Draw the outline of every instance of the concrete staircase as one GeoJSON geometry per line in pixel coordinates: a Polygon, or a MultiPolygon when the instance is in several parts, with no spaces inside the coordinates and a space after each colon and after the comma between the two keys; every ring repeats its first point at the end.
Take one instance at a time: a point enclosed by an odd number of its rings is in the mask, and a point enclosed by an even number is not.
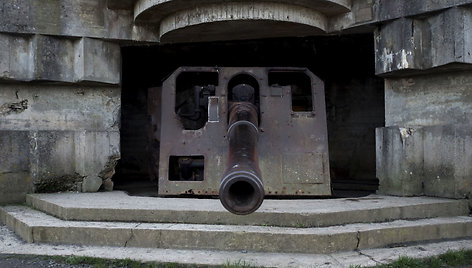
{"type": "Polygon", "coordinates": [[[6,206],[0,208],[0,220],[27,242],[128,247],[136,247],[267,252],[302,253],[328,253],[358,250],[427,241],[472,237],[472,222],[467,201],[422,197],[401,198],[397,197],[372,195],[361,198],[295,200],[265,200],[262,206],[257,212],[247,216],[236,216],[225,211],[218,200],[199,199],[158,198],[129,196],[123,192],[109,192],[105,193],[80,193],[32,194],[27,196],[27,206],[6,206]]]}

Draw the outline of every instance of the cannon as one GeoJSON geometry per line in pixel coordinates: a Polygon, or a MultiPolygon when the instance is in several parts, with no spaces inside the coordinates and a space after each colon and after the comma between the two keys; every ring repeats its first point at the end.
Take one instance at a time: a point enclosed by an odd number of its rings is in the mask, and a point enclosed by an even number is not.
{"type": "Polygon", "coordinates": [[[158,168],[158,196],[198,196],[219,197],[222,206],[232,213],[240,215],[250,214],[258,209],[266,197],[294,197],[327,196],[331,195],[326,117],[323,82],[306,68],[265,67],[180,67],[164,81],[161,88],[153,89],[153,96],[159,95],[162,101],[158,112],[151,113],[154,124],[153,139],[159,141],[159,158],[155,163],[158,168]]]}
{"type": "MultiPolygon", "coordinates": [[[[238,100],[230,105],[229,112],[229,121],[227,135],[229,146],[227,169],[222,178],[219,190],[219,197],[222,204],[227,210],[235,214],[243,215],[252,213],[262,204],[264,197],[264,190],[259,168],[258,163],[257,145],[258,135],[258,118],[257,107],[252,103],[248,101],[246,97],[238,97],[238,100]]],[[[247,92],[254,92],[254,89],[250,86],[242,83],[235,88],[247,88],[247,92]]]]}

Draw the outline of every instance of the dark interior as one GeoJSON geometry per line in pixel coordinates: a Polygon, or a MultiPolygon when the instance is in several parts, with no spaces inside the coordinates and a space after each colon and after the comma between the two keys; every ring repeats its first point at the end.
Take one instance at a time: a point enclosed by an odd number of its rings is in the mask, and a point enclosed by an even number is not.
{"type": "MultiPolygon", "coordinates": [[[[384,87],[382,79],[374,75],[374,42],[372,33],[340,36],[268,39],[259,40],[181,44],[170,44],[154,46],[130,46],[122,48],[122,107],[121,130],[121,157],[114,178],[116,189],[126,189],[131,193],[136,190],[145,188],[146,195],[157,195],[157,183],[151,171],[155,167],[154,158],[148,155],[159,146],[148,142],[150,119],[147,108],[147,88],[159,86],[176,69],[181,66],[215,66],[306,67],[323,80],[325,85],[331,176],[334,196],[342,196],[351,193],[369,193],[377,190],[378,184],[375,174],[375,127],[384,127],[384,87]]],[[[299,91],[294,109],[309,110],[311,104],[306,102],[307,91],[303,90],[305,83],[301,77],[299,91]]],[[[274,83],[282,83],[285,81],[275,81],[274,83]]]]}

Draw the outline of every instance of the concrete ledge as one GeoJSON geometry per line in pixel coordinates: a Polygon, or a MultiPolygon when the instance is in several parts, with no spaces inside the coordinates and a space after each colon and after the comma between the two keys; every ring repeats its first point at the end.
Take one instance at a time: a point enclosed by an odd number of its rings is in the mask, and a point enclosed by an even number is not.
{"type": "Polygon", "coordinates": [[[91,83],[119,85],[121,77],[121,61],[120,46],[116,43],[100,40],[88,38],[76,38],[60,36],[38,35],[30,35],[8,34],[0,33],[0,80],[33,81],[51,81],[69,83],[86,82],[91,83]]]}
{"type": "Polygon", "coordinates": [[[406,256],[414,258],[426,258],[445,253],[449,250],[457,251],[463,249],[472,250],[472,239],[466,239],[428,243],[423,243],[406,246],[392,247],[326,254],[274,253],[266,253],[246,251],[200,250],[186,250],[151,248],[119,247],[89,246],[67,245],[38,244],[26,243],[5,226],[0,225],[0,238],[3,242],[0,246],[0,254],[10,254],[48,256],[80,256],[113,259],[130,259],[143,262],[174,263],[201,267],[214,266],[218,267],[230,263],[238,263],[258,267],[305,267],[344,268],[354,266],[374,266],[378,264],[388,264],[402,256],[406,256]]]}
{"type": "MultiPolygon", "coordinates": [[[[134,12],[135,21],[138,23],[147,22],[145,23],[154,22],[154,23],[159,22],[165,17],[173,13],[180,11],[185,8],[192,8],[202,6],[200,5],[216,4],[222,2],[219,0],[197,0],[193,1],[183,0],[138,0],[135,5],[134,12]]],[[[286,0],[272,0],[273,3],[280,3],[291,4],[309,8],[320,12],[324,14],[334,15],[349,12],[351,4],[349,0],[319,0],[315,1],[309,0],[294,0],[290,1],[286,0]]],[[[254,1],[246,1],[241,1],[242,2],[252,3],[254,1]]]]}
{"type": "Polygon", "coordinates": [[[107,192],[105,193],[70,193],[48,194],[31,194],[27,196],[27,204],[46,213],[65,220],[98,221],[143,222],[170,223],[218,224],[306,227],[321,227],[354,223],[360,223],[381,222],[402,219],[411,219],[467,215],[469,211],[467,201],[420,197],[406,198],[373,195],[363,198],[332,199],[318,200],[265,200],[258,212],[245,216],[237,216],[226,211],[221,205],[219,200],[211,199],[156,198],[129,196],[122,192],[107,192]]]}
{"type": "Polygon", "coordinates": [[[306,36],[318,34],[326,32],[328,25],[327,17],[319,11],[308,8],[286,3],[256,2],[252,2],[248,3],[244,2],[225,2],[217,4],[202,5],[192,8],[183,10],[170,14],[161,21],[160,26],[160,42],[188,42],[245,39],[271,37],[298,36],[306,36]]]}
{"type": "MultiPolygon", "coordinates": [[[[472,67],[472,38],[470,38],[470,29],[472,26],[472,8],[468,7],[455,7],[438,13],[431,13],[418,19],[409,17],[407,18],[400,18],[383,24],[375,33],[375,48],[376,74],[386,76],[403,76],[420,73],[419,71],[424,71],[433,72],[435,68],[441,68],[442,71],[451,70],[455,70],[459,64],[463,65],[463,69],[472,67]]],[[[390,1],[395,3],[393,7],[384,9],[387,11],[397,10],[397,1],[390,1]]],[[[418,5],[419,1],[408,1],[414,2],[418,5]]],[[[431,1],[421,1],[428,4],[431,1]]],[[[418,7],[411,9],[418,10],[418,7]]]]}
{"type": "Polygon", "coordinates": [[[119,41],[130,40],[149,42],[159,42],[156,32],[151,27],[141,26],[135,26],[132,7],[134,0],[98,0],[94,1],[86,0],[62,0],[60,5],[53,1],[51,2],[23,0],[2,0],[2,8],[0,11],[0,32],[10,33],[31,34],[39,34],[59,36],[72,36],[78,38],[84,37],[113,40],[119,41]]]}
{"type": "Polygon", "coordinates": [[[309,228],[296,228],[252,226],[176,224],[100,222],[91,222],[63,221],[26,207],[16,206],[0,208],[1,219],[6,219],[6,224],[27,241],[37,243],[51,243],[112,246],[191,249],[246,250],[260,252],[323,253],[328,253],[386,246],[399,243],[407,243],[443,239],[451,239],[472,236],[472,217],[461,216],[457,217],[427,219],[412,221],[405,221],[401,220],[386,223],[370,224],[356,224],[337,227],[309,228]]]}

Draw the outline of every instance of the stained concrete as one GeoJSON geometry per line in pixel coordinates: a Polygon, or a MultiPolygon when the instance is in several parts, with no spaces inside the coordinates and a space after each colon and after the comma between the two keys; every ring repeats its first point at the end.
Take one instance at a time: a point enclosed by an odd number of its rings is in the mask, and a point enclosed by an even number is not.
{"type": "Polygon", "coordinates": [[[328,23],[326,16],[316,10],[287,3],[255,2],[246,3],[244,2],[237,2],[231,3],[225,2],[216,4],[202,5],[192,9],[185,9],[169,15],[162,20],[160,24],[160,32],[161,42],[190,42],[224,40],[230,38],[234,40],[241,39],[293,36],[306,36],[318,34],[326,32],[328,23]]]}
{"type": "Polygon", "coordinates": [[[24,35],[0,33],[0,68],[0,80],[9,80],[30,81],[41,80],[72,83],[79,82],[90,82],[116,85],[120,83],[120,73],[121,69],[120,54],[120,48],[118,44],[101,40],[86,38],[74,38],[62,36],[32,35],[24,35]]]}
{"type": "Polygon", "coordinates": [[[400,128],[396,127],[377,128],[377,175],[380,181],[379,193],[404,196],[415,195],[422,195],[458,198],[470,198],[472,194],[472,165],[472,146],[471,125],[439,125],[435,126],[415,127],[400,128]]]}
{"type": "Polygon", "coordinates": [[[471,72],[449,72],[427,75],[399,78],[390,78],[385,80],[385,120],[386,126],[414,127],[416,126],[453,125],[472,125],[472,81],[472,77],[471,72]]]}
{"type": "Polygon", "coordinates": [[[90,131],[117,131],[120,123],[121,91],[119,87],[102,87],[71,85],[53,85],[39,84],[41,85],[12,83],[4,84],[0,84],[0,107],[4,107],[8,108],[13,104],[26,101],[24,108],[9,112],[5,112],[0,108],[0,129],[7,130],[62,130],[81,131],[85,130],[90,131]]]}
{"type": "Polygon", "coordinates": [[[472,144],[471,139],[472,119],[472,97],[470,89],[472,85],[472,77],[470,72],[450,72],[431,75],[427,74],[402,78],[387,78],[385,85],[385,110],[386,128],[377,128],[377,175],[380,181],[380,193],[402,195],[423,195],[459,198],[469,198],[472,192],[471,179],[472,144]]]}
{"type": "Polygon", "coordinates": [[[420,197],[406,198],[372,195],[361,198],[351,198],[312,200],[265,200],[260,209],[253,214],[242,216],[230,214],[223,207],[218,199],[160,198],[130,196],[123,192],[116,191],[105,193],[69,193],[47,194],[32,194],[27,196],[27,204],[50,215],[66,220],[105,221],[179,223],[251,225],[270,226],[317,227],[355,223],[362,223],[379,222],[396,220],[467,215],[469,211],[466,200],[456,200],[420,197]]]}
{"type": "Polygon", "coordinates": [[[379,186],[378,193],[385,194],[403,196],[415,196],[423,194],[424,166],[423,167],[424,152],[423,133],[422,129],[412,128],[388,127],[376,128],[376,173],[379,180],[379,186]]]}
{"type": "MultiPolygon", "coordinates": [[[[159,22],[165,17],[182,9],[182,7],[191,8],[198,6],[219,3],[219,0],[202,0],[190,4],[189,1],[181,0],[136,0],[134,7],[135,20],[140,23],[147,22],[159,22]]],[[[318,11],[324,14],[335,15],[342,14],[350,11],[351,2],[347,0],[320,0],[316,1],[304,0],[296,0],[292,1],[282,0],[273,0],[272,3],[288,3],[310,8],[318,11]]],[[[249,1],[240,1],[243,2],[251,2],[249,1]]]]}
{"type": "Polygon", "coordinates": [[[371,248],[384,247],[390,245],[442,239],[454,239],[472,236],[472,217],[464,216],[424,219],[412,221],[399,220],[390,222],[378,223],[354,224],[339,226],[312,228],[296,228],[261,226],[189,224],[99,222],[73,221],[64,221],[26,207],[18,206],[7,206],[0,209],[0,219],[26,241],[32,243],[51,243],[87,245],[189,249],[227,250],[231,251],[244,250],[254,252],[317,253],[329,253],[371,248]]]}
{"type": "Polygon", "coordinates": [[[100,188],[103,179],[98,176],[106,167],[109,160],[114,157],[119,156],[119,132],[103,132],[85,131],[81,132],[67,131],[39,131],[37,132],[32,132],[31,141],[37,149],[32,152],[32,159],[31,168],[33,184],[36,192],[48,192],[71,191],[95,192],[100,188]]]}
{"type": "MultiPolygon", "coordinates": [[[[5,160],[0,165],[8,167],[0,171],[1,176],[0,183],[1,202],[23,202],[26,193],[36,191],[41,192],[64,191],[97,191],[104,180],[110,180],[117,160],[120,156],[120,138],[118,130],[120,121],[120,88],[113,86],[70,85],[3,83],[0,87],[0,139],[2,143],[2,156],[5,160]]],[[[61,72],[56,70],[57,79],[61,79],[61,72]]],[[[54,73],[53,67],[46,72],[54,73]]]]}
{"type": "MultiPolygon", "coordinates": [[[[444,70],[458,68],[457,64],[472,64],[472,41],[469,29],[472,27],[472,9],[469,7],[456,7],[437,13],[430,13],[417,18],[413,17],[405,17],[384,23],[375,33],[376,54],[376,74],[381,75],[392,75],[405,76],[405,74],[413,74],[420,70],[429,71],[433,68],[440,67],[444,70]],[[449,67],[445,65],[456,64],[449,67]]],[[[421,7],[415,7],[414,11],[418,12],[421,7]]],[[[396,10],[397,4],[395,3],[395,7],[387,10],[396,10]]],[[[468,66],[461,66],[465,68],[468,66]]]]}
{"type": "Polygon", "coordinates": [[[0,157],[0,203],[24,202],[26,193],[31,191],[31,178],[29,170],[29,141],[28,132],[24,131],[12,132],[0,130],[0,146],[1,150],[0,157]]]}
{"type": "Polygon", "coordinates": [[[119,156],[119,133],[114,131],[19,131],[4,130],[0,132],[0,143],[5,151],[2,151],[2,159],[0,167],[0,183],[1,203],[18,202],[24,202],[26,193],[35,192],[49,192],[72,191],[94,192],[98,190],[104,181],[110,179],[119,156]]]}
{"type": "Polygon", "coordinates": [[[132,7],[129,3],[127,6],[124,0],[117,0],[112,1],[102,0],[95,1],[79,0],[69,0],[61,1],[61,5],[54,1],[46,1],[40,2],[25,0],[4,0],[0,9],[0,32],[4,32],[26,34],[40,34],[56,36],[88,37],[90,38],[124,40],[133,40],[149,42],[156,42],[160,39],[152,27],[144,25],[140,26],[133,25],[134,20],[132,7]],[[107,2],[110,2],[111,9],[108,8],[107,2]],[[119,1],[123,2],[121,5],[119,1]]]}
{"type": "Polygon", "coordinates": [[[371,266],[382,263],[389,263],[396,260],[401,256],[406,256],[416,258],[424,258],[442,254],[449,250],[472,249],[472,240],[463,240],[429,243],[423,243],[415,245],[362,250],[330,254],[305,254],[283,253],[262,253],[247,251],[196,250],[119,247],[66,245],[30,244],[25,243],[6,227],[0,224],[0,254],[24,254],[53,256],[57,255],[66,256],[84,256],[114,259],[123,259],[127,258],[144,262],[176,263],[187,265],[214,265],[219,266],[229,263],[237,263],[261,267],[324,267],[328,268],[347,267],[358,265],[371,266]]]}

